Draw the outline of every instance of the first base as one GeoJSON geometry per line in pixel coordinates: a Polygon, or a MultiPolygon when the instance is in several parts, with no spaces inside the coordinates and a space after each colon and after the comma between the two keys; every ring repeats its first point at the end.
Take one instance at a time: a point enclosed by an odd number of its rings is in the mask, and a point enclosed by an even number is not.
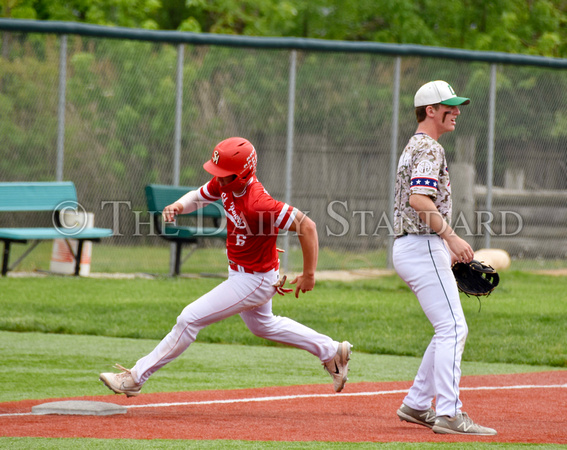
{"type": "Polygon", "coordinates": [[[86,415],[103,416],[119,414],[126,414],[127,410],[127,407],[106,402],[88,401],[77,401],[71,400],[69,401],[60,401],[41,404],[32,407],[32,414],[39,415],[55,414],[62,415],[86,415]]]}

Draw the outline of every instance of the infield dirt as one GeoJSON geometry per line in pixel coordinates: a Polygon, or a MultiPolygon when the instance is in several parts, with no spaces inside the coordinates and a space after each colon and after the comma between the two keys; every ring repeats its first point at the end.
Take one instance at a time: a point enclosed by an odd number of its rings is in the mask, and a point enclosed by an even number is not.
{"type": "Polygon", "coordinates": [[[461,396],[467,413],[478,423],[497,429],[499,435],[486,437],[474,436],[437,435],[427,428],[399,421],[396,412],[411,382],[363,383],[348,383],[341,394],[333,394],[331,385],[305,385],[256,389],[142,394],[135,398],[113,395],[75,398],[81,400],[105,401],[127,406],[129,411],[124,415],[103,417],[97,416],[31,415],[31,407],[48,401],[69,399],[30,400],[0,404],[0,436],[25,437],[55,437],[133,439],[176,439],[209,440],[217,439],[267,441],[376,442],[499,442],[567,444],[567,369],[547,372],[506,375],[466,376],[462,378],[461,396]]]}

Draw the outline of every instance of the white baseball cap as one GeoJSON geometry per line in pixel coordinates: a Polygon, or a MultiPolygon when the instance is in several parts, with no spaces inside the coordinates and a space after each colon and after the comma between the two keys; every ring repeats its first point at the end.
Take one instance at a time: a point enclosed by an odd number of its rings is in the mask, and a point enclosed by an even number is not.
{"type": "Polygon", "coordinates": [[[447,82],[440,80],[435,80],[427,83],[420,87],[415,95],[414,102],[415,107],[438,104],[438,103],[451,106],[465,105],[470,103],[470,98],[458,97],[451,86],[447,82]]]}

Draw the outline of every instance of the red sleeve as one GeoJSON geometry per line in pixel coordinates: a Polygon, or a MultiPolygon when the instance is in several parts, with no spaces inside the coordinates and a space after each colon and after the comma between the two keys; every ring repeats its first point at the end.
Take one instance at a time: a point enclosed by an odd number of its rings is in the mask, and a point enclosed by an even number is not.
{"type": "Polygon", "coordinates": [[[255,203],[255,208],[259,213],[264,223],[268,223],[279,229],[288,230],[294,220],[298,210],[284,202],[279,201],[274,199],[264,190],[258,197],[255,203]]]}
{"type": "Polygon", "coordinates": [[[220,187],[219,183],[215,177],[205,184],[199,189],[199,193],[202,199],[208,201],[212,202],[221,199],[220,187]]]}

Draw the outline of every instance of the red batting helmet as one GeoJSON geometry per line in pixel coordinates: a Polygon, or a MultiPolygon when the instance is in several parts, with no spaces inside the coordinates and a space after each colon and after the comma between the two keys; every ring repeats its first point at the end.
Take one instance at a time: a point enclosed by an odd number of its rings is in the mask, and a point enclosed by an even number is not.
{"type": "Polygon", "coordinates": [[[211,174],[217,177],[224,177],[232,175],[236,175],[236,179],[224,188],[228,190],[236,191],[243,188],[256,172],[257,158],[256,152],[254,146],[246,139],[239,137],[232,137],[218,143],[214,149],[210,160],[203,165],[204,169],[211,174]]]}

